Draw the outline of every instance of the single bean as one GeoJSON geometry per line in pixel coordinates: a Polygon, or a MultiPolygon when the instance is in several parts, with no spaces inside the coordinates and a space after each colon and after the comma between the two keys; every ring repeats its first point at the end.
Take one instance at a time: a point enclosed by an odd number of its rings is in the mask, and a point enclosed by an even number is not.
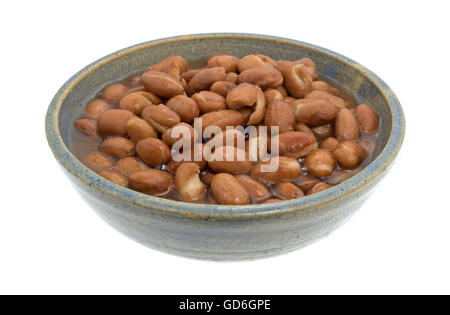
{"type": "Polygon", "coordinates": [[[101,99],[95,99],[88,104],[85,111],[86,113],[86,117],[93,119],[97,119],[102,113],[109,109],[109,105],[108,104],[105,100],[101,99]]]}
{"type": "Polygon", "coordinates": [[[324,149],[331,152],[335,149],[339,142],[336,138],[332,137],[328,137],[321,142],[319,146],[322,149],[324,149]]]}
{"type": "Polygon", "coordinates": [[[135,144],[127,138],[116,136],[105,139],[99,146],[99,151],[109,155],[115,158],[119,158],[123,157],[128,156],[134,153],[135,144]]]}
{"type": "Polygon", "coordinates": [[[140,140],[147,138],[158,138],[158,134],[157,133],[151,125],[146,121],[142,119],[137,117],[134,117],[129,120],[128,120],[126,128],[127,128],[127,132],[130,137],[133,141],[137,142],[140,140]]]}
{"type": "Polygon", "coordinates": [[[157,196],[167,194],[171,189],[173,176],[167,172],[159,170],[150,169],[139,171],[134,173],[129,176],[129,186],[130,188],[143,193],[157,196]]]}
{"type": "Polygon", "coordinates": [[[309,173],[320,178],[329,176],[334,171],[336,164],[333,155],[329,152],[322,149],[318,149],[311,152],[306,158],[304,163],[308,172],[309,173]]]}
{"type": "Polygon", "coordinates": [[[216,81],[215,84],[214,82],[210,88],[210,91],[214,92],[226,98],[228,93],[237,86],[236,85],[236,84],[232,82],[226,81],[216,81]]]}
{"type": "Polygon", "coordinates": [[[127,124],[129,120],[135,116],[133,113],[127,110],[117,109],[110,109],[101,114],[102,115],[98,118],[97,125],[97,130],[100,136],[106,136],[116,135],[120,136],[127,136],[127,124]]]}
{"type": "Polygon", "coordinates": [[[225,72],[225,68],[221,67],[211,67],[213,68],[208,68],[201,71],[194,76],[189,82],[185,91],[190,95],[203,90],[208,90],[214,82],[224,80],[225,76],[226,76],[225,72]]]}
{"type": "Polygon", "coordinates": [[[367,154],[365,150],[357,143],[353,141],[343,141],[338,144],[336,148],[333,152],[333,154],[336,159],[341,167],[345,169],[354,169],[366,158],[367,154]]]}
{"type": "Polygon", "coordinates": [[[301,168],[299,163],[296,159],[289,157],[280,156],[278,157],[273,157],[266,161],[260,162],[254,167],[250,170],[250,175],[266,183],[271,184],[287,180],[293,180],[299,177],[301,173],[301,168]],[[269,165],[279,165],[272,171],[269,169],[265,169],[262,167],[269,167],[269,165]]]}
{"type": "Polygon", "coordinates": [[[128,178],[125,176],[115,171],[111,170],[102,170],[97,173],[101,176],[118,185],[125,187],[128,185],[128,178]]]}
{"type": "Polygon", "coordinates": [[[359,127],[358,122],[349,109],[343,108],[338,113],[335,120],[335,133],[337,138],[343,140],[356,140],[360,138],[359,127]]]}
{"type": "Polygon", "coordinates": [[[242,72],[249,69],[256,68],[275,68],[276,64],[274,60],[267,56],[258,54],[251,54],[253,55],[248,55],[240,59],[237,65],[238,71],[242,72]]]}
{"type": "Polygon", "coordinates": [[[102,94],[102,98],[109,103],[114,105],[119,103],[121,99],[125,94],[128,88],[122,84],[116,84],[118,83],[110,85],[103,90],[102,94]]]}
{"type": "Polygon", "coordinates": [[[214,92],[208,91],[202,91],[192,95],[191,97],[198,105],[201,113],[206,113],[221,110],[227,109],[227,106],[225,102],[225,98],[219,94],[214,92]]]}
{"type": "Polygon", "coordinates": [[[84,163],[91,169],[95,171],[103,170],[112,167],[114,163],[114,160],[108,156],[102,153],[98,152],[92,152],[94,153],[90,153],[84,160],[84,163]]]}
{"type": "Polygon", "coordinates": [[[278,198],[286,200],[299,198],[304,196],[304,192],[297,186],[294,184],[290,182],[282,182],[278,184],[277,184],[275,192],[275,194],[278,198]]]}
{"type": "Polygon", "coordinates": [[[142,162],[140,161],[135,157],[133,156],[130,156],[122,158],[115,163],[114,168],[115,169],[125,175],[128,176],[138,171],[144,170],[149,168],[142,162]]]}
{"type": "Polygon", "coordinates": [[[228,147],[227,146],[223,147],[217,148],[210,159],[208,159],[208,167],[212,170],[217,173],[240,173],[248,171],[252,167],[252,163],[250,162],[248,153],[241,149],[234,147],[228,147]]]}
{"type": "Polygon", "coordinates": [[[332,187],[333,186],[323,182],[320,182],[315,185],[309,190],[308,189],[307,195],[310,195],[323,191],[332,187]]]}
{"type": "Polygon", "coordinates": [[[225,205],[247,205],[250,201],[250,196],[243,186],[239,182],[233,175],[226,173],[219,173],[214,176],[211,183],[211,192],[215,200],[219,203],[225,205]]]}
{"type": "Polygon", "coordinates": [[[177,113],[180,117],[181,121],[188,123],[192,123],[194,119],[200,115],[200,110],[198,104],[192,99],[184,95],[179,95],[172,98],[167,102],[166,106],[170,108],[173,111],[177,113]]]}
{"type": "Polygon", "coordinates": [[[184,90],[182,83],[167,73],[154,71],[148,71],[143,74],[141,78],[142,83],[147,90],[154,93],[158,96],[165,98],[170,98],[177,95],[183,94],[184,90]]]}
{"type": "Polygon", "coordinates": [[[152,167],[157,167],[163,164],[165,164],[170,160],[171,156],[171,152],[169,147],[165,143],[158,139],[152,138],[147,138],[141,140],[137,142],[136,148],[136,152],[138,156],[143,162],[152,167]]]}
{"type": "Polygon", "coordinates": [[[143,110],[142,115],[143,119],[147,121],[156,130],[161,133],[165,132],[169,128],[170,128],[179,123],[180,123],[181,119],[179,115],[168,107],[162,104],[158,105],[152,105],[148,106],[143,110]]]}
{"type": "Polygon", "coordinates": [[[95,138],[97,137],[97,121],[92,119],[84,118],[76,121],[74,125],[77,130],[90,137],[95,138]]]}
{"type": "Polygon", "coordinates": [[[204,202],[206,195],[206,187],[199,178],[200,170],[199,166],[195,163],[191,162],[185,162],[180,164],[176,171],[175,176],[175,189],[177,193],[182,201],[193,202],[204,202]]]}
{"type": "Polygon", "coordinates": [[[283,84],[283,77],[281,73],[277,69],[265,68],[251,68],[240,73],[238,77],[238,82],[241,83],[247,82],[252,84],[257,85],[264,89],[267,88],[277,88],[283,84]]]}
{"type": "Polygon", "coordinates": [[[286,102],[276,100],[269,104],[268,105],[267,110],[265,115],[264,124],[268,127],[269,131],[273,125],[273,127],[278,126],[279,128],[279,133],[291,131],[295,130],[295,122],[296,124],[295,115],[293,109],[286,102]]]}
{"type": "Polygon", "coordinates": [[[240,174],[235,176],[235,177],[240,184],[245,188],[249,195],[253,203],[259,203],[269,198],[270,196],[270,192],[264,184],[248,175],[242,174],[240,174]]]}
{"type": "Polygon", "coordinates": [[[290,95],[295,98],[303,98],[307,93],[311,91],[313,79],[307,67],[303,64],[296,64],[292,62],[286,61],[282,61],[278,63],[277,69],[282,73],[285,88],[288,90],[290,95]]]}
{"type": "Polygon", "coordinates": [[[217,67],[223,67],[227,73],[230,72],[236,72],[237,67],[239,60],[239,58],[235,57],[235,56],[223,54],[224,55],[220,55],[214,56],[212,57],[208,60],[207,65],[208,68],[217,67]]]}
{"type": "Polygon", "coordinates": [[[309,93],[305,95],[305,99],[320,99],[331,103],[339,110],[343,108],[349,107],[349,103],[343,99],[327,92],[322,90],[314,90],[309,93]]]}
{"type": "Polygon", "coordinates": [[[370,135],[374,134],[377,130],[379,125],[379,120],[378,116],[374,110],[368,106],[364,104],[363,104],[356,106],[356,113],[357,119],[359,123],[360,129],[362,134],[366,135],[370,135]]]}

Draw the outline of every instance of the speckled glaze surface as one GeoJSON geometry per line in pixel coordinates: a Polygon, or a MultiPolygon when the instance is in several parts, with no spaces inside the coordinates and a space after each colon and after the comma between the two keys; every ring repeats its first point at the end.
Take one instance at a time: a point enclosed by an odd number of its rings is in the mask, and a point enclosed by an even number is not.
{"type": "Polygon", "coordinates": [[[247,34],[200,34],[161,39],[137,45],[112,54],[93,63],[80,71],[62,86],[50,104],[46,119],[46,131],[49,144],[57,160],[80,194],[95,211],[109,224],[125,235],[151,248],[177,255],[199,259],[218,260],[238,260],[257,259],[285,253],[305,246],[327,235],[343,224],[364,202],[392,165],[402,143],[405,130],[405,123],[401,106],[391,89],[377,76],[359,64],[341,55],[316,46],[289,39],[247,34]],[[339,82],[350,89],[358,102],[370,104],[380,115],[383,123],[375,160],[352,178],[328,190],[299,199],[272,204],[237,206],[199,205],[168,200],[150,196],[113,184],[87,168],[71,153],[71,135],[74,122],[83,110],[86,103],[101,89],[112,82],[138,72],[171,55],[181,55],[190,61],[199,61],[216,51],[242,56],[253,53],[261,53],[277,59],[295,60],[304,57],[310,57],[317,63],[318,71],[324,77],[339,82]]]}

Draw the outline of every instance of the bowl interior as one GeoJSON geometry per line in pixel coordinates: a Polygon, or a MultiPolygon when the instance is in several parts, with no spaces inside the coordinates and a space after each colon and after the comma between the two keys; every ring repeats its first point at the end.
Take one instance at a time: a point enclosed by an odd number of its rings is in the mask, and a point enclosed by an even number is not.
{"type": "MultiPolygon", "coordinates": [[[[398,102],[387,85],[371,72],[350,59],[325,49],[308,44],[291,40],[255,35],[219,34],[207,35],[185,36],[153,41],[128,48],[103,58],[82,70],[66,83],[55,98],[53,103],[59,134],[65,146],[72,152],[71,136],[73,132],[74,121],[81,115],[87,102],[94,97],[97,92],[109,84],[142,71],[149,66],[171,55],[181,55],[191,63],[199,65],[208,55],[218,52],[228,53],[241,57],[249,54],[258,53],[267,55],[276,60],[281,59],[294,60],[304,57],[308,57],[316,61],[318,73],[326,80],[335,82],[349,90],[357,103],[364,103],[373,107],[380,116],[382,124],[379,133],[378,142],[374,154],[374,159],[378,156],[392,137],[393,120],[398,119],[401,123],[403,118],[400,107],[395,114],[390,104],[398,102]]],[[[403,132],[399,127],[396,142],[392,144],[392,148],[395,152],[389,161],[393,159],[400,145],[403,132]]],[[[357,180],[355,179],[353,184],[365,182],[363,176],[367,177],[372,173],[367,173],[357,180]]],[[[382,161],[367,172],[371,172],[387,161],[382,161]]],[[[72,159],[74,156],[69,155],[63,158],[72,159]]],[[[127,192],[131,197],[135,197],[134,193],[127,192]]],[[[318,197],[313,195],[302,199],[318,197]]],[[[322,193],[329,193],[328,190],[322,193]]],[[[264,207],[274,207],[268,205],[264,207]]],[[[75,168],[80,169],[79,165],[75,168]]]]}

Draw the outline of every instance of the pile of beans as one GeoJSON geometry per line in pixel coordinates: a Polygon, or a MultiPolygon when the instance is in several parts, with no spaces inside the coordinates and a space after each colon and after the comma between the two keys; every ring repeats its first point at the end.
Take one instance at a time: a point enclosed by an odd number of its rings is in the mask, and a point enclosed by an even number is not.
{"type": "MultiPolygon", "coordinates": [[[[227,54],[218,53],[207,58],[205,67],[198,69],[190,69],[187,61],[182,56],[172,56],[148,68],[144,72],[108,86],[87,104],[83,117],[75,122],[75,132],[87,139],[74,141],[73,146],[82,146],[88,138],[98,148],[80,157],[88,167],[114,183],[146,194],[188,202],[235,205],[254,203],[268,203],[297,198],[327,189],[349,178],[361,169],[361,165],[373,152],[380,120],[372,108],[363,104],[357,106],[338,89],[319,79],[315,64],[309,57],[293,61],[276,61],[266,55],[254,54],[240,58],[227,54]],[[267,138],[259,137],[251,142],[247,137],[243,161],[174,161],[171,148],[181,137],[173,137],[171,131],[178,126],[186,126],[194,134],[193,123],[196,118],[201,120],[203,129],[215,125],[226,131],[226,126],[269,126],[268,148],[270,145],[270,127],[279,126],[279,156],[272,156],[264,160],[258,156],[255,161],[249,158],[250,147],[267,138]],[[269,163],[277,158],[278,170],[270,172],[262,171],[263,166],[269,163]]],[[[201,139],[203,147],[210,139],[201,139]]]]}

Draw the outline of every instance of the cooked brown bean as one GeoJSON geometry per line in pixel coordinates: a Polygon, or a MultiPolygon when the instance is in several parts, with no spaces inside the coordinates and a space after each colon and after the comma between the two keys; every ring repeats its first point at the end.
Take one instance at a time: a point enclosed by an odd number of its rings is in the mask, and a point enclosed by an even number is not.
{"type": "Polygon", "coordinates": [[[233,83],[237,84],[236,83],[238,78],[238,74],[234,72],[231,72],[227,73],[223,80],[226,81],[233,83]]]}
{"type": "Polygon", "coordinates": [[[158,96],[165,98],[170,98],[174,96],[182,94],[184,92],[184,88],[180,81],[179,81],[167,73],[154,71],[149,71],[142,74],[141,81],[145,88],[151,92],[155,93],[158,96]]]}
{"type": "Polygon", "coordinates": [[[264,184],[248,175],[242,174],[240,174],[235,176],[235,177],[238,181],[247,191],[253,203],[259,203],[269,198],[270,196],[270,192],[264,184]]]}
{"type": "Polygon", "coordinates": [[[247,205],[250,201],[250,196],[246,190],[233,175],[226,173],[219,173],[214,176],[211,183],[211,192],[215,200],[219,203],[225,205],[247,205]]]}
{"type": "Polygon", "coordinates": [[[157,71],[166,73],[179,80],[181,79],[181,74],[187,71],[188,67],[188,63],[187,62],[183,57],[179,56],[170,56],[159,63],[148,68],[147,68],[145,72],[152,71],[157,71]]]}
{"type": "Polygon", "coordinates": [[[315,185],[309,190],[308,189],[307,195],[309,195],[317,193],[323,191],[332,187],[333,186],[323,182],[320,182],[315,185]]]}
{"type": "Polygon", "coordinates": [[[149,123],[142,119],[137,117],[134,117],[127,121],[127,132],[130,137],[133,141],[137,142],[140,140],[147,138],[158,138],[158,134],[157,133],[154,129],[149,123]]]}
{"type": "Polygon", "coordinates": [[[256,102],[258,94],[258,90],[257,86],[252,84],[246,83],[241,83],[228,93],[227,96],[226,101],[228,108],[236,110],[237,109],[248,106],[248,107],[253,106],[256,102]]]}
{"type": "Polygon", "coordinates": [[[311,99],[305,100],[303,99],[295,101],[290,104],[294,109],[295,114],[297,122],[302,122],[310,126],[320,126],[328,123],[334,120],[336,116],[338,111],[334,105],[327,101],[316,99],[311,99]]]}
{"type": "Polygon", "coordinates": [[[181,119],[179,115],[168,107],[162,104],[158,105],[152,105],[148,106],[143,110],[142,115],[143,119],[147,121],[156,130],[161,133],[165,132],[168,128],[172,127],[177,124],[180,123],[181,119]]]}
{"type": "Polygon", "coordinates": [[[268,90],[264,91],[265,101],[266,99],[266,104],[270,104],[272,101],[277,100],[283,101],[284,99],[284,97],[278,89],[266,89],[268,90]]]}
{"type": "Polygon", "coordinates": [[[257,85],[264,89],[267,88],[278,88],[283,82],[283,77],[281,73],[277,69],[265,68],[251,68],[240,73],[238,77],[238,82],[241,83],[247,82],[252,84],[257,85]]]}
{"type": "Polygon", "coordinates": [[[240,173],[248,171],[252,166],[252,164],[249,159],[248,153],[241,149],[234,147],[226,147],[217,148],[212,156],[213,158],[208,161],[208,167],[212,170],[217,173],[240,173]]]}
{"type": "Polygon", "coordinates": [[[184,137],[187,137],[191,139],[191,144],[193,144],[195,140],[195,132],[194,128],[190,125],[186,123],[178,123],[164,132],[162,136],[162,140],[170,147],[178,141],[184,137]],[[174,134],[178,133],[178,135],[174,134]]]}
{"type": "Polygon", "coordinates": [[[139,161],[136,157],[132,156],[122,158],[115,163],[114,168],[115,169],[120,172],[127,176],[128,176],[138,171],[144,170],[148,168],[143,162],[139,161]]]}
{"type": "Polygon", "coordinates": [[[182,72],[181,78],[187,82],[187,83],[198,73],[204,69],[191,69],[193,70],[189,70],[183,73],[182,72]]]}
{"type": "Polygon", "coordinates": [[[225,102],[225,98],[219,94],[209,91],[202,91],[192,95],[191,97],[198,105],[202,114],[205,113],[214,111],[223,110],[227,108],[227,106],[225,102]]]}
{"type": "Polygon", "coordinates": [[[207,127],[212,126],[216,126],[223,130],[225,130],[227,126],[238,126],[243,124],[245,118],[240,112],[232,110],[219,110],[221,111],[212,112],[204,114],[200,117],[202,124],[202,130],[204,131],[207,127]]]}
{"type": "Polygon", "coordinates": [[[97,121],[92,119],[84,118],[76,121],[74,125],[77,130],[88,136],[93,138],[97,137],[97,121]]]}
{"type": "Polygon", "coordinates": [[[343,140],[356,140],[360,137],[359,131],[359,127],[358,122],[349,109],[343,108],[338,113],[335,120],[335,134],[338,139],[343,140]]]}
{"type": "Polygon", "coordinates": [[[167,172],[153,169],[149,169],[140,171],[134,173],[129,176],[129,187],[137,191],[151,195],[163,195],[170,192],[172,184],[172,175],[167,172]]]}
{"type": "Polygon", "coordinates": [[[133,87],[137,87],[141,85],[141,75],[137,75],[133,76],[128,80],[129,84],[133,87]]]}
{"type": "Polygon", "coordinates": [[[86,117],[94,119],[96,119],[104,112],[109,109],[109,105],[108,104],[105,100],[101,99],[96,99],[92,101],[86,106],[86,117]]]}
{"type": "Polygon", "coordinates": [[[225,68],[221,67],[211,67],[213,68],[208,68],[201,71],[196,74],[189,82],[185,91],[190,95],[203,90],[208,90],[214,82],[218,81],[222,81],[226,76],[225,72],[225,68]]]}
{"type": "Polygon", "coordinates": [[[102,98],[105,100],[109,103],[114,105],[118,103],[125,94],[128,88],[122,84],[112,84],[105,88],[102,93],[102,98]]]}
{"type": "Polygon", "coordinates": [[[110,109],[101,114],[97,122],[97,130],[99,135],[104,136],[109,136],[114,135],[123,136],[127,135],[127,124],[129,120],[135,116],[133,113],[127,110],[117,109],[110,109]]]}
{"type": "Polygon", "coordinates": [[[314,127],[311,128],[312,131],[317,138],[321,139],[329,137],[332,137],[334,134],[333,124],[326,124],[325,125],[314,127]]]}
{"type": "Polygon", "coordinates": [[[208,169],[200,173],[200,178],[203,183],[208,186],[211,184],[213,178],[216,174],[211,171],[211,170],[208,169]]]}
{"type": "Polygon", "coordinates": [[[258,54],[251,54],[253,55],[248,55],[240,59],[238,64],[237,65],[239,72],[242,72],[249,69],[256,68],[275,68],[276,64],[274,60],[267,56],[258,54]]]}
{"type": "Polygon", "coordinates": [[[192,123],[194,119],[200,115],[200,110],[197,103],[192,99],[184,95],[179,95],[172,98],[167,102],[166,106],[179,115],[182,121],[188,123],[192,123]]]}
{"type": "Polygon", "coordinates": [[[365,150],[357,143],[353,141],[343,141],[338,144],[336,148],[333,152],[333,154],[336,159],[341,167],[345,169],[353,169],[356,167],[366,158],[367,154],[365,150]]]}
{"type": "Polygon", "coordinates": [[[321,142],[319,146],[322,149],[324,149],[331,152],[335,149],[339,142],[336,138],[332,137],[328,137],[321,142]]]}
{"type": "MultiPolygon", "coordinates": [[[[289,131],[291,132],[286,132],[279,135],[279,154],[285,156],[297,158],[297,159],[305,156],[311,152],[315,146],[316,142],[315,138],[308,134],[303,132],[297,131],[289,131]]],[[[273,145],[270,143],[269,148],[273,145]]]]}
{"type": "MultiPolygon", "coordinates": [[[[146,92],[134,92],[124,96],[120,101],[119,106],[119,108],[131,111],[132,112],[137,115],[141,115],[142,112],[145,107],[150,105],[154,105],[153,101],[151,99],[150,93],[146,92]]],[[[156,103],[159,104],[160,102],[156,103]]]]}
{"type": "Polygon", "coordinates": [[[296,183],[299,187],[301,189],[304,191],[309,191],[315,185],[320,182],[320,179],[317,178],[310,175],[304,175],[306,176],[302,176],[296,183]]]}
{"type": "Polygon", "coordinates": [[[295,64],[302,64],[306,66],[306,69],[310,74],[313,80],[317,80],[318,78],[318,74],[316,70],[316,64],[312,59],[304,57],[293,62],[295,64]]]}
{"type": "Polygon", "coordinates": [[[232,82],[224,81],[216,81],[215,84],[214,82],[210,88],[210,91],[214,92],[226,98],[228,93],[237,86],[236,85],[236,84],[232,82]]]}
{"type": "Polygon", "coordinates": [[[199,166],[195,163],[191,162],[185,162],[180,164],[176,171],[175,176],[175,189],[179,196],[182,201],[194,202],[196,203],[204,201],[206,196],[206,187],[199,178],[200,170],[199,166]]]}
{"type": "Polygon", "coordinates": [[[306,157],[305,161],[305,165],[308,172],[313,175],[321,178],[331,175],[336,166],[334,158],[332,154],[328,151],[322,149],[318,149],[313,151],[306,157]]]}
{"type": "Polygon", "coordinates": [[[105,139],[99,147],[99,151],[109,155],[113,157],[118,158],[131,155],[134,151],[135,146],[133,142],[126,138],[116,136],[105,139]]]}
{"type": "Polygon", "coordinates": [[[112,167],[114,163],[113,159],[106,155],[102,153],[98,152],[92,152],[94,153],[90,153],[84,160],[84,163],[91,169],[95,171],[103,170],[112,167]]]}
{"type": "Polygon", "coordinates": [[[312,84],[312,90],[321,90],[331,94],[338,97],[340,96],[340,94],[339,90],[333,87],[327,83],[323,81],[314,81],[312,84]]]}
{"type": "Polygon", "coordinates": [[[250,175],[264,182],[271,184],[287,180],[293,180],[299,177],[301,173],[301,168],[299,163],[296,159],[289,157],[279,156],[281,157],[273,157],[266,161],[261,162],[251,169],[250,175]],[[267,167],[270,165],[279,165],[273,171],[269,169],[265,169],[262,167],[267,167]]]}
{"type": "Polygon", "coordinates": [[[128,185],[128,178],[125,176],[115,171],[111,170],[102,170],[97,173],[101,176],[118,185],[125,187],[128,185]]]}
{"type": "Polygon", "coordinates": [[[207,65],[208,68],[217,67],[222,67],[224,68],[226,72],[235,72],[237,68],[237,65],[240,59],[236,57],[231,55],[223,54],[224,55],[219,55],[209,58],[207,65]]]}
{"type": "Polygon", "coordinates": [[[297,186],[294,184],[290,182],[282,182],[278,184],[277,184],[275,192],[275,194],[278,198],[287,200],[291,199],[295,199],[304,196],[304,192],[297,186]]]}
{"type": "Polygon", "coordinates": [[[171,154],[170,149],[165,143],[158,139],[152,138],[147,138],[141,140],[137,142],[136,147],[136,152],[138,156],[143,162],[152,167],[157,167],[163,164],[165,164],[170,160],[171,154]]]}
{"type": "Polygon", "coordinates": [[[269,131],[272,126],[279,126],[279,133],[281,133],[289,131],[293,131],[295,128],[296,121],[294,112],[290,105],[282,101],[276,100],[269,104],[268,105],[267,110],[265,115],[264,124],[268,127],[269,131]]]}
{"type": "Polygon", "coordinates": [[[286,61],[282,61],[278,63],[277,68],[281,71],[283,78],[285,88],[286,88],[292,97],[297,98],[303,98],[307,93],[311,91],[313,79],[307,67],[303,64],[296,64],[292,62],[286,61]]]}
{"type": "Polygon", "coordinates": [[[331,103],[339,110],[343,108],[346,108],[349,104],[348,102],[341,98],[322,90],[313,90],[313,91],[305,95],[305,99],[319,99],[330,102],[331,103]]]}
{"type": "Polygon", "coordinates": [[[360,169],[361,168],[356,168],[352,170],[338,169],[336,170],[325,180],[327,184],[334,185],[340,184],[342,182],[348,179],[357,173],[360,169]]]}
{"type": "Polygon", "coordinates": [[[357,119],[359,123],[360,129],[362,134],[367,135],[371,135],[375,133],[377,131],[379,123],[379,119],[378,116],[373,109],[368,106],[364,104],[363,104],[356,106],[356,113],[357,119]]]}

